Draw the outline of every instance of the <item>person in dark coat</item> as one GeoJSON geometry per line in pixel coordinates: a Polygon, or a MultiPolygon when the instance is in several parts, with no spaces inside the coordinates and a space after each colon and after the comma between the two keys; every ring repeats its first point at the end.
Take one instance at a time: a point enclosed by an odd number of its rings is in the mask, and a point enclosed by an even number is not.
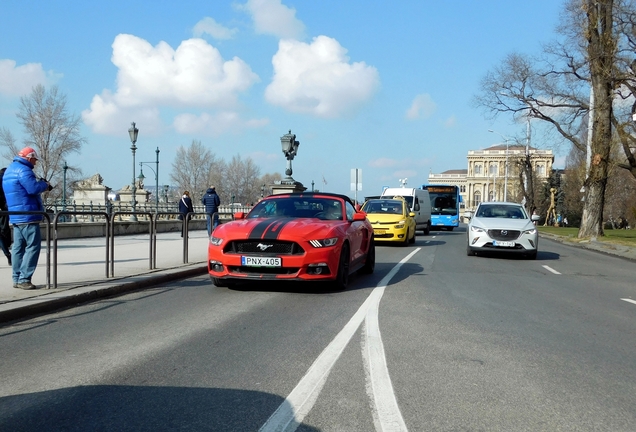
{"type": "Polygon", "coordinates": [[[209,187],[206,192],[201,201],[205,207],[205,211],[207,214],[207,225],[208,235],[210,235],[218,225],[219,221],[218,213],[218,209],[220,205],[220,199],[218,195],[215,190],[214,186],[209,187]]]}
{"type": "MultiPolygon", "coordinates": [[[[12,265],[10,248],[12,243],[12,238],[8,215],[0,215],[0,248],[5,255],[8,261],[8,265],[12,265]]],[[[0,211],[8,211],[8,209],[4,192],[2,185],[2,181],[6,168],[2,168],[0,171],[0,211]]]]}
{"type": "MultiPolygon", "coordinates": [[[[184,220],[187,215],[194,212],[192,201],[190,197],[189,191],[185,190],[179,202],[179,211],[182,215],[179,215],[179,220],[184,220]]],[[[185,225],[184,223],[183,228],[181,235],[183,238],[183,230],[185,230],[185,225]]]]}

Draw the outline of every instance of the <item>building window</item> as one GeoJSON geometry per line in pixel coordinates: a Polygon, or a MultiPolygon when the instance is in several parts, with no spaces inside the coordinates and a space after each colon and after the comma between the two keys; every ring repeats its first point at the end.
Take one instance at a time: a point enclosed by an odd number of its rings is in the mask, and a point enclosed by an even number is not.
{"type": "Polygon", "coordinates": [[[489,165],[489,174],[490,176],[494,175],[498,175],[498,165],[496,164],[493,164],[489,165]]]}
{"type": "Polygon", "coordinates": [[[481,200],[481,192],[479,191],[475,191],[473,198],[474,198],[474,207],[476,207],[480,204],[481,200]]]}
{"type": "Polygon", "coordinates": [[[536,170],[537,170],[537,174],[541,176],[545,176],[545,166],[540,164],[541,165],[537,165],[536,170]]]}
{"type": "Polygon", "coordinates": [[[478,175],[482,173],[482,169],[481,165],[475,165],[475,174],[478,175]]]}
{"type": "Polygon", "coordinates": [[[466,186],[465,185],[461,185],[460,188],[460,192],[464,192],[465,194],[466,190],[466,186]]]}

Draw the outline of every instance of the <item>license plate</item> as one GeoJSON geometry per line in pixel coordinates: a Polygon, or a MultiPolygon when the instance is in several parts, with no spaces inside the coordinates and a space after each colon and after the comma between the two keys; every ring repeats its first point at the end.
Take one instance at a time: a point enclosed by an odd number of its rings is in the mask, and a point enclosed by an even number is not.
{"type": "Polygon", "coordinates": [[[374,234],[378,235],[382,235],[386,234],[386,230],[382,229],[374,229],[374,234]]]}
{"type": "Polygon", "coordinates": [[[493,241],[493,245],[499,247],[513,247],[515,246],[515,242],[507,241],[493,241]]]}
{"type": "Polygon", "coordinates": [[[263,257],[241,256],[241,262],[243,266],[266,267],[282,267],[282,261],[280,257],[263,257]]]}

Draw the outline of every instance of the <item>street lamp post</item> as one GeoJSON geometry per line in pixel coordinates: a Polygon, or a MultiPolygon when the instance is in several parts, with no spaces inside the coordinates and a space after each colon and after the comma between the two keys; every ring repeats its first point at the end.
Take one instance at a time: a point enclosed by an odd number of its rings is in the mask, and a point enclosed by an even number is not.
{"type": "Polygon", "coordinates": [[[495,133],[499,135],[503,138],[506,145],[505,164],[505,171],[504,178],[505,176],[504,185],[504,202],[507,202],[507,192],[508,170],[508,166],[509,144],[509,138],[503,135],[498,132],[489,129],[488,131],[492,133],[495,133]]]}
{"type": "Polygon", "coordinates": [[[139,130],[136,126],[135,122],[132,122],[130,127],[128,131],[132,145],[131,146],[132,155],[133,163],[132,190],[132,199],[131,203],[132,209],[132,213],[130,217],[130,221],[137,221],[136,210],[136,187],[135,164],[135,153],[137,148],[136,145],[139,130]]]}
{"type": "MultiPolygon", "coordinates": [[[[64,161],[63,170],[63,181],[62,202],[62,210],[65,211],[66,209],[66,199],[67,201],[66,192],[66,183],[68,166],[66,161],[64,161]]],[[[63,217],[63,221],[67,220],[66,219],[64,215],[63,217]]]]}
{"type": "Polygon", "coordinates": [[[260,194],[261,199],[264,198],[265,185],[264,183],[261,187],[261,196],[260,194]]]}
{"type": "Polygon", "coordinates": [[[300,143],[296,139],[296,135],[291,133],[289,129],[289,133],[282,136],[281,141],[282,150],[287,160],[287,168],[285,172],[286,176],[287,176],[285,180],[293,181],[292,174],[292,161],[297,153],[298,148],[300,143]]]}
{"type": "Polygon", "coordinates": [[[168,204],[168,199],[169,185],[164,185],[163,188],[164,189],[165,203],[168,204]]]}
{"type": "MultiPolygon", "coordinates": [[[[158,206],[159,200],[159,175],[158,177],[159,171],[159,155],[160,151],[158,147],[155,151],[156,155],[156,160],[153,162],[139,162],[140,166],[140,172],[142,165],[145,165],[152,170],[155,175],[155,212],[158,213],[159,205],[158,206]],[[156,170],[152,168],[149,164],[155,164],[156,170]]],[[[146,177],[141,177],[142,179],[146,177]]]]}

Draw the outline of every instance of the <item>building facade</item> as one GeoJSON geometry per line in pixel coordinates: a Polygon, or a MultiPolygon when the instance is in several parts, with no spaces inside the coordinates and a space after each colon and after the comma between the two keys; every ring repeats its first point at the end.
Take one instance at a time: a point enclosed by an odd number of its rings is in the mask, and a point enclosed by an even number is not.
{"type": "Polygon", "coordinates": [[[541,182],[547,181],[552,169],[554,158],[552,150],[539,150],[533,147],[497,145],[483,150],[469,150],[467,157],[468,168],[464,170],[451,170],[438,174],[429,173],[428,184],[449,184],[459,186],[463,204],[464,213],[470,215],[481,201],[502,201],[521,202],[522,197],[521,178],[521,163],[524,159],[527,151],[530,156],[531,165],[537,179],[541,182]]]}

